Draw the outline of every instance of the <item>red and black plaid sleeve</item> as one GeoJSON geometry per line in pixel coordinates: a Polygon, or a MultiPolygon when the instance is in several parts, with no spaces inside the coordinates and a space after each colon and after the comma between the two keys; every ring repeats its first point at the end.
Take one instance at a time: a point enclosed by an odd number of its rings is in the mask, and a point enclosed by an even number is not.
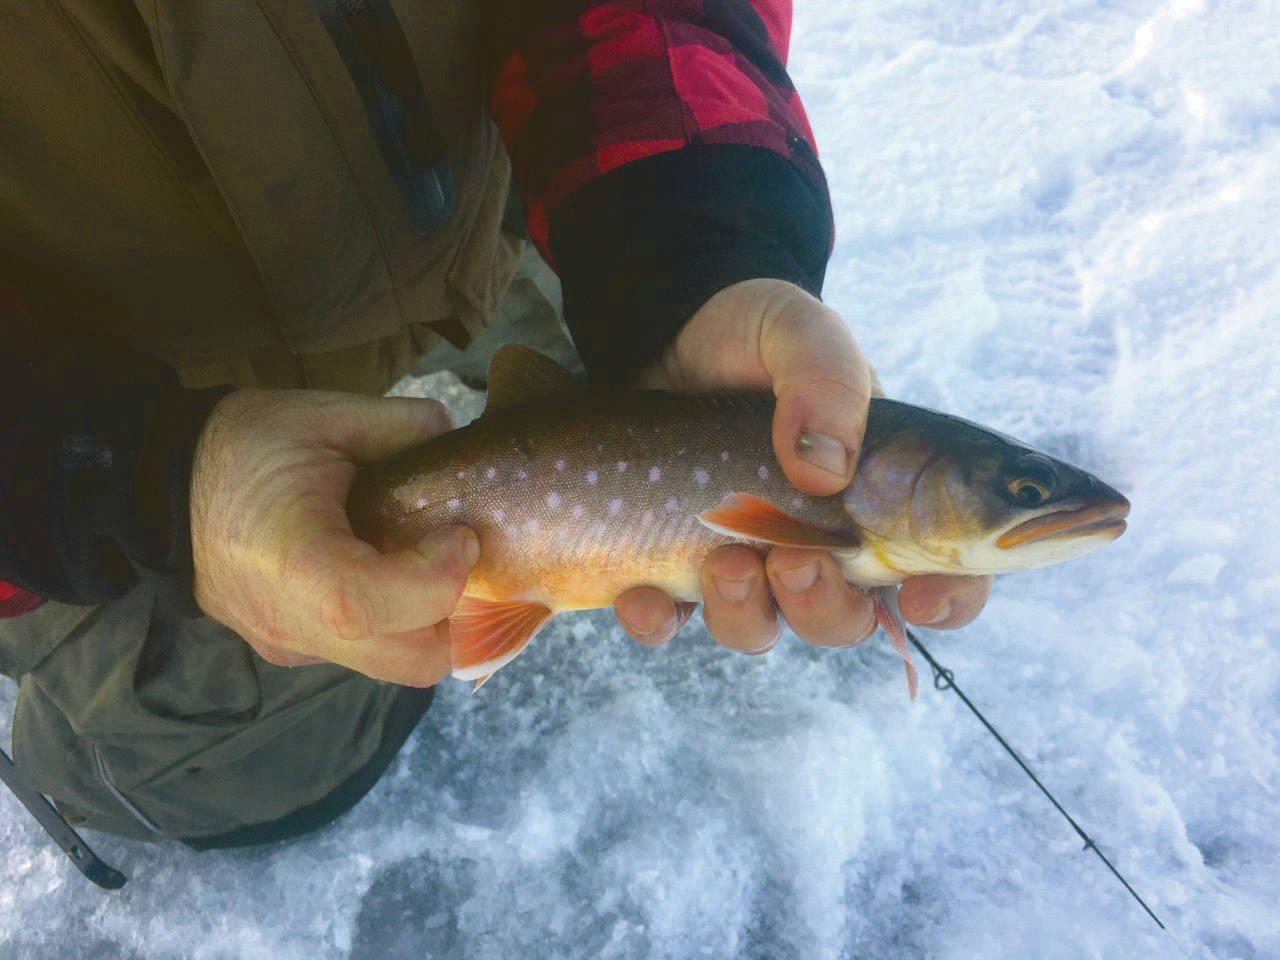
{"type": "Polygon", "coordinates": [[[819,292],[832,239],[830,206],[811,131],[785,67],[791,4],[772,0],[625,0],[611,3],[528,3],[508,16],[493,96],[493,112],[512,156],[532,238],[560,273],[565,289],[566,316],[589,369],[597,379],[625,379],[657,351],[710,295],[731,283],[754,277],[780,277],[819,292]]]}

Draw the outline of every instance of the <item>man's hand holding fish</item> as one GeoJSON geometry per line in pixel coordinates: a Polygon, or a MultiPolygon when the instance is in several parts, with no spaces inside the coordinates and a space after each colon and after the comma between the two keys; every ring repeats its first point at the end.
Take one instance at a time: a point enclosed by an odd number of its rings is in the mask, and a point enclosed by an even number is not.
{"type": "MultiPolygon", "coordinates": [[[[821,496],[838,493],[848,485],[856,467],[871,395],[882,395],[875,373],[840,316],[803,290],[782,280],[761,279],[740,282],[716,294],[698,311],[662,355],[641,376],[641,385],[692,393],[754,388],[772,391],[777,399],[772,431],[773,450],[790,483],[804,493],[821,496]]],[[[710,633],[720,644],[749,654],[769,651],[779,634],[778,610],[798,636],[815,645],[841,647],[863,642],[878,624],[869,595],[846,582],[830,553],[784,546],[774,547],[765,558],[750,548],[731,544],[712,552],[703,569],[704,618],[710,633]]],[[[907,579],[900,591],[901,612],[909,622],[947,629],[963,626],[978,616],[991,590],[992,578],[926,575],[907,579]]],[[[620,595],[614,607],[623,628],[640,642],[654,644],[668,641],[688,614],[653,587],[637,586],[620,595]]]]}

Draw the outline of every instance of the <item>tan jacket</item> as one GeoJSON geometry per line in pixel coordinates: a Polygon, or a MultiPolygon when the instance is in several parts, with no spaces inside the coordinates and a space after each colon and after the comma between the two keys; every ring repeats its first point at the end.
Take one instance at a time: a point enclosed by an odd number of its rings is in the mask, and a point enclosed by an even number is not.
{"type": "Polygon", "coordinates": [[[493,315],[518,253],[519,243],[500,229],[510,178],[507,156],[485,108],[487,80],[480,64],[476,3],[457,0],[394,3],[457,183],[457,206],[446,227],[424,234],[415,228],[377,145],[357,88],[312,2],[296,0],[25,0],[0,6],[0,269],[34,310],[77,311],[136,348],[174,364],[190,387],[224,383],[383,390],[448,329],[455,340],[475,335],[493,315]]]}

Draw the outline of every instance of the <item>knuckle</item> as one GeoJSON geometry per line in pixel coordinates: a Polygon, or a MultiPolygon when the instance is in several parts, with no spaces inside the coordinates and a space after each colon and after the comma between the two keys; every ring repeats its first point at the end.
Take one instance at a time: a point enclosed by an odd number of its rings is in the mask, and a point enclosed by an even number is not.
{"type": "Polygon", "coordinates": [[[321,621],[326,629],[341,640],[349,642],[370,636],[373,632],[373,619],[367,597],[362,589],[350,583],[338,582],[321,606],[321,621]]]}

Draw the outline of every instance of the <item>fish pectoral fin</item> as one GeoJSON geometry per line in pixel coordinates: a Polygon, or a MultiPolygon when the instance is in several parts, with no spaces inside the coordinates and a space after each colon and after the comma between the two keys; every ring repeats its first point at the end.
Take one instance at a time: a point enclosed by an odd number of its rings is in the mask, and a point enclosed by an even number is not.
{"type": "Polygon", "coordinates": [[[904,660],[910,697],[914,702],[918,687],[918,675],[911,658],[906,639],[906,623],[901,613],[897,599],[898,586],[894,585],[874,588],[870,592],[878,622],[888,635],[893,644],[904,660]]]}
{"type": "Polygon", "coordinates": [[[465,680],[478,680],[476,689],[495,672],[516,657],[554,614],[547,607],[522,601],[491,601],[463,595],[449,619],[453,677],[465,680]]]}
{"type": "Polygon", "coordinates": [[[577,382],[569,372],[553,360],[524,345],[511,343],[500,347],[490,361],[487,377],[488,394],[486,412],[546,399],[582,389],[582,385],[577,382]]]}
{"type": "Polygon", "coordinates": [[[775,545],[835,549],[850,549],[860,545],[860,540],[855,533],[835,533],[791,516],[771,502],[751,494],[738,492],[731,494],[716,507],[698,514],[699,521],[709,529],[726,535],[775,545]]]}

